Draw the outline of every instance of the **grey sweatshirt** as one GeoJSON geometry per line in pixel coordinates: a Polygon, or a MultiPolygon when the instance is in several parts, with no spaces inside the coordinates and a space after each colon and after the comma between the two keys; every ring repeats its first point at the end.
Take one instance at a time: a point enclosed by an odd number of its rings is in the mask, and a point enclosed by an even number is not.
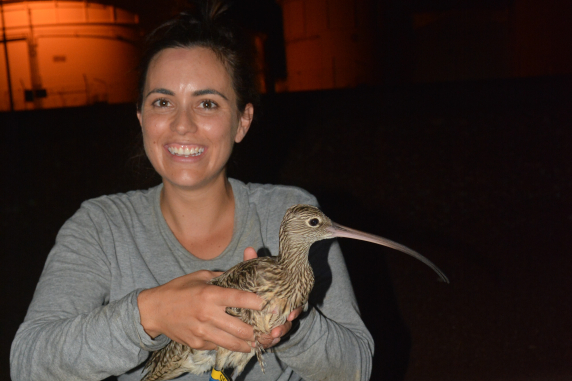
{"type": "MultiPolygon", "coordinates": [[[[316,198],[304,191],[295,187],[247,184],[230,178],[235,198],[235,216],[233,237],[227,248],[213,260],[202,260],[193,256],[178,242],[165,221],[160,210],[159,197],[162,185],[147,190],[102,197],[84,202],[79,210],[64,224],[49,255],[24,322],[20,327],[12,344],[11,357],[11,380],[99,380],[115,374],[122,381],[141,379],[143,365],[150,352],[164,347],[170,340],[162,335],[153,339],[146,334],[141,323],[136,299],[141,290],[158,286],[180,276],[203,269],[224,271],[243,260],[243,251],[249,246],[277,255],[279,225],[287,208],[298,203],[317,205],[316,198]]],[[[316,283],[311,295],[308,311],[300,316],[298,326],[289,337],[265,354],[266,374],[254,360],[243,371],[246,380],[368,380],[371,372],[373,349],[373,339],[361,320],[341,251],[335,240],[314,244],[309,259],[315,272],[316,283]]],[[[187,374],[179,380],[209,380],[206,373],[200,376],[187,374]]]]}

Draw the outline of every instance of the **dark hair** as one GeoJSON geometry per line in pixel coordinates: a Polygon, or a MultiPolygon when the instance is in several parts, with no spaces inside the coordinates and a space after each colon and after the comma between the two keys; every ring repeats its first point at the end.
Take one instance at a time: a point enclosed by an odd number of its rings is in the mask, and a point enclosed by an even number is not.
{"type": "Polygon", "coordinates": [[[242,113],[249,102],[257,106],[259,96],[255,65],[255,51],[253,40],[231,18],[228,11],[228,6],[224,1],[216,0],[205,0],[193,8],[181,13],[175,18],[168,21],[157,28],[148,35],[146,42],[147,47],[139,65],[139,81],[138,85],[139,95],[136,109],[141,110],[145,83],[149,66],[153,58],[164,49],[171,48],[183,48],[202,47],[211,49],[224,64],[230,76],[237,99],[237,109],[242,113]]]}

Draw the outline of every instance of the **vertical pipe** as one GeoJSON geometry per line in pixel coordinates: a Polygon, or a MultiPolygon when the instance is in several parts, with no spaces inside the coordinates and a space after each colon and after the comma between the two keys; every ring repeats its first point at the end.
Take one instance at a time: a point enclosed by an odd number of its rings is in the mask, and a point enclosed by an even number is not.
{"type": "Polygon", "coordinates": [[[38,60],[37,40],[35,34],[32,17],[32,12],[31,8],[27,5],[28,11],[28,19],[30,31],[30,34],[27,39],[28,49],[30,68],[31,82],[32,86],[34,107],[36,109],[41,109],[43,106],[43,99],[37,96],[37,91],[42,89],[42,84],[40,72],[40,66],[38,60]]]}
{"type": "Polygon", "coordinates": [[[86,97],[86,105],[90,105],[90,92],[88,79],[86,74],[84,73],[83,75],[85,87],[86,97]]]}
{"type": "Polygon", "coordinates": [[[0,1],[0,11],[2,23],[2,29],[3,43],[5,56],[6,66],[7,80],[9,97],[10,105],[10,111],[14,111],[14,103],[12,91],[11,78],[9,60],[7,45],[6,29],[5,22],[3,5],[0,1]]]}

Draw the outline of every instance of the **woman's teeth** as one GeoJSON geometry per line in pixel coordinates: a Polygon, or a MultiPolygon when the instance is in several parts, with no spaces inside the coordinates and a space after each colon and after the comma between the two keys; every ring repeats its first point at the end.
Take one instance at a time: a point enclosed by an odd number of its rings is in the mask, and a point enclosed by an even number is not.
{"type": "Polygon", "coordinates": [[[168,147],[169,152],[174,155],[187,157],[192,156],[198,156],[204,152],[204,148],[195,147],[191,148],[187,147],[178,147],[180,148],[172,147],[168,147]]]}

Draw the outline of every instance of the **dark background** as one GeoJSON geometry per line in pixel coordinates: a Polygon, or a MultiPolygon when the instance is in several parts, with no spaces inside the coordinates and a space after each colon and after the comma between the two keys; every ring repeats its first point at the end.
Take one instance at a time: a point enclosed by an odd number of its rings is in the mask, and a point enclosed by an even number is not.
{"type": "MultiPolygon", "coordinates": [[[[342,246],[365,322],[377,341],[372,380],[572,380],[571,232],[572,224],[572,148],[571,77],[567,75],[412,83],[399,74],[408,55],[398,49],[405,31],[383,41],[385,80],[381,86],[297,93],[268,94],[262,98],[262,114],[232,158],[228,173],[244,181],[297,185],[317,195],[326,214],[339,223],[393,239],[415,249],[436,263],[452,281],[444,285],[428,267],[402,254],[365,243],[342,240],[342,246]]],[[[9,379],[8,358],[12,338],[23,319],[47,255],[60,228],[86,198],[151,186],[158,182],[130,158],[136,153],[138,129],[134,105],[127,104],[0,114],[1,202],[1,276],[4,311],[0,318],[0,379],[9,379]]],[[[396,32],[407,30],[399,16],[405,12],[397,1],[388,1],[385,6],[397,17],[383,28],[396,32]]],[[[150,5],[142,5],[143,26],[151,25],[171,8],[158,9],[156,18],[149,16],[150,5]]],[[[455,1],[440,1],[441,8],[454,9],[455,1]]],[[[457,9],[470,9],[474,4],[465,0],[457,9]]],[[[408,2],[422,9],[428,2],[408,2]]],[[[136,6],[125,1],[124,8],[136,6]]]]}
{"type": "MultiPolygon", "coordinates": [[[[359,89],[272,95],[263,99],[265,114],[238,148],[229,169],[232,175],[244,180],[299,185],[318,195],[326,213],[337,222],[394,239],[424,253],[448,275],[452,284],[444,285],[429,268],[407,256],[363,242],[341,241],[365,322],[377,341],[373,379],[407,380],[568,380],[572,378],[571,288],[572,210],[570,78],[541,79],[406,86],[383,90],[359,89]]],[[[121,105],[0,114],[2,172],[1,225],[3,301],[0,378],[8,379],[9,344],[23,318],[45,259],[60,226],[87,198],[144,187],[154,181],[136,173],[130,161],[138,129],[133,105],[121,105]]]]}

